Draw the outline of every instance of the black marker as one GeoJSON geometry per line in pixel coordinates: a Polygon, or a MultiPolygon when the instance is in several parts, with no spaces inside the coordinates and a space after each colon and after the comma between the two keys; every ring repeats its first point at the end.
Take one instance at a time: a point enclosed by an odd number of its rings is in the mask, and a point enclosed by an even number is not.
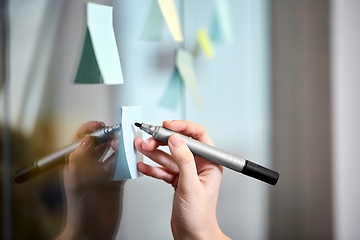
{"type": "MultiPolygon", "coordinates": [[[[14,175],[14,179],[17,183],[21,183],[33,178],[55,167],[64,163],[65,158],[66,154],[67,154],[75,150],[80,143],[80,141],[68,146],[60,150],[37,161],[35,161],[33,165],[29,167],[19,171],[14,175]]],[[[95,143],[95,147],[109,140],[116,134],[121,130],[121,124],[117,124],[119,125],[108,126],[101,129],[89,135],[94,136],[95,143]]]]}
{"type": "MultiPolygon", "coordinates": [[[[178,133],[180,134],[189,148],[193,154],[203,158],[220,165],[224,166],[233,170],[262,181],[272,185],[274,185],[278,182],[279,175],[277,172],[256,164],[250,161],[231,154],[221,150],[178,133]]],[[[167,144],[170,136],[176,132],[159,126],[155,126],[142,123],[135,123],[135,126],[139,127],[140,129],[153,136],[155,139],[167,144]]]]}

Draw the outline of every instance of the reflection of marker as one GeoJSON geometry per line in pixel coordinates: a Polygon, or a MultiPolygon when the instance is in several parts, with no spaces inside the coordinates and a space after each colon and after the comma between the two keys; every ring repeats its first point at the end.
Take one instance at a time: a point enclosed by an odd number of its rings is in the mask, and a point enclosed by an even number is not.
{"type": "MultiPolygon", "coordinates": [[[[80,141],[68,146],[60,150],[37,161],[35,161],[33,165],[18,172],[14,175],[14,179],[17,183],[21,183],[26,181],[39,175],[55,167],[64,163],[65,158],[66,154],[67,154],[75,150],[80,143],[80,141]]],[[[108,141],[116,134],[121,130],[121,124],[105,127],[89,135],[94,137],[95,142],[95,146],[97,146],[108,141]]]]}
{"type": "MultiPolygon", "coordinates": [[[[279,176],[280,175],[276,172],[256,164],[250,161],[236,156],[211,146],[193,139],[184,135],[180,134],[183,139],[193,154],[208,160],[215,163],[226,167],[249,176],[273,185],[277,183],[279,176]]],[[[176,132],[170,130],[159,126],[155,126],[142,123],[135,123],[135,126],[139,127],[142,130],[153,136],[155,139],[167,144],[170,136],[176,132]]]]}

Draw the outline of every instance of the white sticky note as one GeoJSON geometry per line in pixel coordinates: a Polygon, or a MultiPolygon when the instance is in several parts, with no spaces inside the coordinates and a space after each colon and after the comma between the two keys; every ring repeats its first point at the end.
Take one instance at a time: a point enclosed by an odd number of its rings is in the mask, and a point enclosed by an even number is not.
{"type": "Polygon", "coordinates": [[[137,137],[142,137],[142,132],[139,128],[134,125],[135,122],[142,122],[142,108],[138,106],[130,106],[128,107],[121,107],[119,113],[119,117],[121,124],[120,143],[118,153],[118,157],[115,169],[113,180],[116,181],[130,179],[135,179],[141,175],[137,169],[137,164],[139,161],[143,161],[143,155],[136,150],[134,146],[134,139],[137,137]]]}
{"type": "Polygon", "coordinates": [[[105,84],[123,84],[123,77],[118,50],[116,43],[114,31],[113,26],[113,8],[109,6],[93,3],[87,3],[87,19],[88,27],[93,45],[94,50],[96,58],[103,80],[105,84]]]}
{"type": "Polygon", "coordinates": [[[203,107],[198,88],[197,83],[195,72],[193,66],[193,54],[182,49],[177,49],[176,52],[176,66],[179,72],[181,77],[185,84],[187,88],[190,92],[194,98],[198,106],[201,108],[203,107]]]}
{"type": "Polygon", "coordinates": [[[183,41],[183,35],[179,18],[174,0],[158,0],[158,3],[160,7],[163,16],[171,33],[174,40],[174,41],[181,42],[183,41]]]}

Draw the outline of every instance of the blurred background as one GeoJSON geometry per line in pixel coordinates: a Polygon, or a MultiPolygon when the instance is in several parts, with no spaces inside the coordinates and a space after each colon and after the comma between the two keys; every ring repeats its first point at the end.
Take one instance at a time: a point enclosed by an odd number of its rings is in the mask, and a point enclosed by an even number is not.
{"type": "MultiPolygon", "coordinates": [[[[162,40],[157,42],[141,41],[140,37],[152,1],[98,0],[94,2],[114,7],[114,27],[124,79],[123,85],[74,84],[86,32],[86,0],[1,0],[0,97],[1,149],[1,200],[0,239],[51,239],[59,233],[63,225],[64,203],[59,169],[55,169],[35,179],[20,185],[12,181],[12,173],[37,159],[70,143],[77,128],[86,122],[96,120],[110,125],[117,122],[117,109],[122,106],[143,106],[143,122],[160,125],[164,120],[181,119],[197,122],[205,126],[217,147],[278,171],[281,178],[276,186],[271,186],[227,169],[224,170],[217,211],[219,226],[231,239],[330,239],[345,240],[360,239],[360,206],[359,176],[360,96],[360,46],[360,0],[228,0],[230,25],[232,34],[230,41],[214,41],[215,58],[207,60],[201,52],[193,61],[203,107],[198,107],[192,96],[183,84],[179,84],[172,96],[166,96],[175,67],[175,49],[181,48],[191,52],[196,46],[196,31],[200,28],[211,28],[215,1],[201,0],[175,0],[184,35],[184,42],[174,42],[168,29],[164,27],[162,40]],[[179,95],[175,105],[162,104],[164,100],[172,101],[179,95]]],[[[144,177],[125,183],[122,219],[115,239],[172,239],[170,223],[173,189],[162,181],[144,177]]]]}

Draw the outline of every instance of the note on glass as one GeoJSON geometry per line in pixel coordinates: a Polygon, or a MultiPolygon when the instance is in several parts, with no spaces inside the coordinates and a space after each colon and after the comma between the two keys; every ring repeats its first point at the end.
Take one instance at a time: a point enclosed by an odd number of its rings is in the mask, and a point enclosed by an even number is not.
{"type": "Polygon", "coordinates": [[[137,169],[137,163],[143,160],[142,154],[135,149],[133,141],[137,137],[142,137],[142,131],[138,127],[134,126],[134,122],[142,122],[142,108],[138,106],[130,106],[128,107],[121,107],[119,113],[119,117],[121,124],[120,142],[118,154],[118,158],[116,164],[113,180],[116,181],[130,179],[135,179],[141,175],[137,169]]]}
{"type": "Polygon", "coordinates": [[[113,9],[112,7],[94,3],[87,3],[87,19],[88,27],[95,55],[99,69],[101,73],[102,78],[105,84],[123,84],[123,78],[119,55],[118,50],[116,43],[114,31],[113,26],[113,9]]]}
{"type": "Polygon", "coordinates": [[[158,0],[158,3],[160,7],[163,16],[171,33],[174,40],[174,41],[181,42],[183,41],[183,36],[179,18],[174,0],[158,0]]]}
{"type": "Polygon", "coordinates": [[[162,33],[164,24],[164,19],[163,17],[158,3],[157,0],[152,0],[149,13],[145,24],[140,37],[140,40],[145,41],[160,41],[162,37],[162,33]]]}
{"type": "Polygon", "coordinates": [[[197,39],[200,46],[204,54],[207,58],[213,58],[215,53],[212,45],[211,40],[208,33],[207,29],[203,28],[202,28],[197,31],[197,39]]]}
{"type": "Polygon", "coordinates": [[[182,85],[182,81],[179,72],[175,66],[173,73],[164,93],[164,94],[160,100],[159,105],[160,106],[164,108],[171,109],[177,109],[178,106],[180,101],[182,85]]]}
{"type": "Polygon", "coordinates": [[[211,38],[213,42],[219,42],[232,43],[233,39],[233,35],[231,17],[229,5],[227,0],[214,0],[213,5],[213,10],[211,26],[210,31],[210,38],[211,38]]]}
{"type": "Polygon", "coordinates": [[[197,84],[195,73],[193,66],[193,57],[192,53],[186,51],[181,49],[177,49],[176,52],[176,66],[180,74],[180,75],[186,86],[194,98],[194,99],[199,107],[202,108],[203,106],[200,96],[197,84]]]}
{"type": "Polygon", "coordinates": [[[103,83],[96,59],[89,31],[87,28],[82,54],[75,81],[75,83],[91,83],[89,84],[103,83]]]}

